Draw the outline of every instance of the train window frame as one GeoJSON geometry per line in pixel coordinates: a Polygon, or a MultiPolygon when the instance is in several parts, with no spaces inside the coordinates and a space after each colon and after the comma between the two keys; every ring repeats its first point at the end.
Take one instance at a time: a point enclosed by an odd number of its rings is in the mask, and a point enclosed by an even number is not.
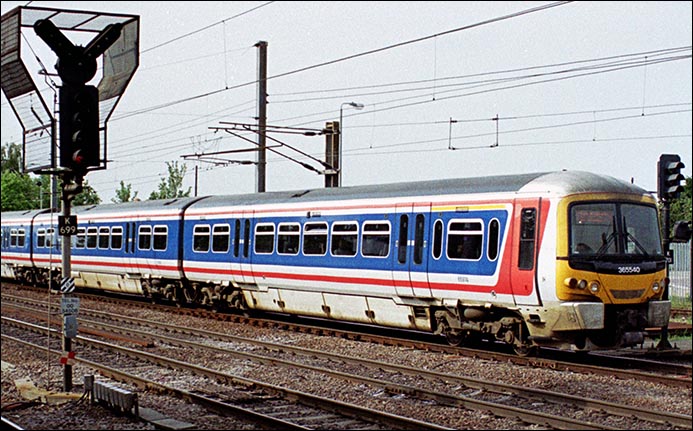
{"type": "Polygon", "coordinates": [[[327,254],[328,246],[328,233],[329,227],[327,222],[321,222],[307,222],[303,224],[302,235],[303,239],[302,250],[303,255],[308,256],[324,256],[327,254]]]}
{"type": "Polygon", "coordinates": [[[363,221],[361,228],[361,256],[368,258],[378,258],[385,259],[389,257],[390,251],[391,234],[392,230],[390,221],[363,221]],[[386,242],[376,240],[377,244],[371,242],[369,237],[386,237],[386,242]],[[371,228],[379,226],[383,226],[387,228],[385,230],[373,229],[371,228]],[[385,247],[383,250],[383,244],[385,247]]]}
{"type": "Polygon", "coordinates": [[[210,249],[211,245],[211,224],[195,224],[193,227],[193,234],[192,249],[194,253],[208,253],[210,249]]]}
{"type": "Polygon", "coordinates": [[[483,256],[483,246],[485,234],[484,223],[483,219],[479,218],[453,218],[448,221],[445,238],[446,242],[445,250],[447,259],[453,261],[480,261],[483,256]],[[452,243],[451,239],[458,236],[475,238],[479,236],[478,243],[471,243],[467,246],[468,241],[463,238],[460,243],[452,243]],[[463,225],[473,225],[478,226],[478,229],[467,228],[463,225]],[[451,256],[451,250],[453,246],[456,252],[451,256]],[[457,227],[452,225],[459,224],[463,226],[457,227]]]}
{"type": "Polygon", "coordinates": [[[74,236],[75,240],[72,246],[76,249],[84,249],[86,246],[86,228],[84,227],[78,227],[76,235],[74,236]]]}
{"type": "Polygon", "coordinates": [[[87,228],[86,237],[86,249],[95,249],[97,248],[98,240],[98,228],[94,226],[87,228]]]}
{"type": "Polygon", "coordinates": [[[500,244],[501,240],[500,229],[500,220],[497,218],[492,218],[489,222],[487,241],[486,253],[488,260],[492,262],[497,260],[499,256],[500,252],[500,244]],[[492,249],[491,247],[493,244],[494,248],[493,253],[491,253],[492,249]],[[495,236],[495,242],[494,239],[494,234],[495,236]]]}
{"type": "Polygon", "coordinates": [[[233,252],[233,256],[235,257],[239,257],[241,241],[241,220],[237,218],[234,222],[234,229],[233,252]]]}
{"type": "Polygon", "coordinates": [[[123,240],[123,228],[119,226],[115,226],[111,228],[111,233],[110,248],[113,250],[119,250],[122,248],[123,240]],[[119,240],[115,239],[119,237],[119,240]]]}
{"type": "Polygon", "coordinates": [[[537,228],[537,208],[531,207],[529,208],[522,208],[521,213],[519,246],[518,255],[518,269],[521,270],[530,271],[534,269],[535,261],[535,255],[537,228]]]}
{"type": "Polygon", "coordinates": [[[19,228],[16,233],[17,237],[17,244],[16,246],[20,248],[24,248],[26,245],[26,230],[23,228],[19,228]]]}
{"type": "Polygon", "coordinates": [[[46,243],[46,247],[50,248],[51,247],[56,246],[56,247],[60,245],[61,243],[60,235],[56,237],[56,229],[52,227],[46,229],[47,239],[46,243]]]}
{"type": "Polygon", "coordinates": [[[289,222],[283,222],[278,224],[277,245],[277,254],[284,255],[298,255],[301,248],[300,240],[301,238],[301,226],[299,223],[289,222]]]}
{"type": "Polygon", "coordinates": [[[249,253],[251,241],[250,235],[251,231],[251,223],[249,219],[244,220],[244,228],[243,251],[243,258],[247,258],[249,257],[249,253]]]}
{"type": "Polygon", "coordinates": [[[106,226],[98,227],[97,249],[102,250],[108,250],[110,246],[110,228],[106,226]]]}
{"type": "Polygon", "coordinates": [[[276,227],[274,223],[268,222],[256,223],[254,230],[254,243],[253,252],[257,255],[269,255],[274,252],[276,236],[276,227]]]}
{"type": "Polygon", "coordinates": [[[46,246],[45,242],[46,238],[46,229],[44,228],[38,228],[36,232],[36,247],[39,248],[45,248],[46,246]]]}
{"type": "Polygon", "coordinates": [[[433,237],[432,256],[435,260],[439,260],[442,256],[443,245],[444,239],[444,224],[443,220],[439,218],[434,222],[433,229],[433,237]]]}
{"type": "Polygon", "coordinates": [[[420,265],[423,261],[425,242],[425,224],[426,218],[425,214],[418,213],[415,218],[414,235],[414,242],[412,262],[416,265],[420,265]]]}
{"type": "Polygon", "coordinates": [[[212,227],[211,240],[211,251],[214,253],[227,253],[230,249],[231,227],[230,223],[223,223],[219,224],[214,224],[212,227]],[[225,229],[223,228],[227,229],[218,234],[218,229],[225,229]]]}
{"type": "Polygon", "coordinates": [[[337,222],[333,222],[330,231],[330,255],[334,257],[353,257],[357,255],[359,248],[358,237],[359,239],[359,224],[355,221],[341,221],[337,222]],[[350,245],[346,241],[353,241],[351,244],[351,248],[347,248],[346,245],[350,245]]]}
{"type": "Polygon", "coordinates": [[[138,228],[138,238],[137,245],[138,251],[147,251],[151,250],[151,241],[152,225],[140,225],[138,228]]]}
{"type": "Polygon", "coordinates": [[[168,226],[164,225],[154,225],[152,233],[152,251],[166,251],[168,243],[168,226]]]}
{"type": "Polygon", "coordinates": [[[397,260],[399,264],[406,264],[408,255],[409,229],[409,218],[408,214],[401,214],[399,220],[399,232],[397,244],[397,260]]]}

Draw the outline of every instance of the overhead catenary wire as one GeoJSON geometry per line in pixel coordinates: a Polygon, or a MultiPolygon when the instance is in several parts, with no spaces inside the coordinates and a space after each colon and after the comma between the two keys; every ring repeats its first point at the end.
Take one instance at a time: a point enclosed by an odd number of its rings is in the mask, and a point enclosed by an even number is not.
{"type": "MultiPolygon", "coordinates": [[[[383,47],[354,54],[312,65],[273,75],[266,77],[267,81],[338,63],[373,54],[442,36],[470,29],[481,26],[514,18],[524,15],[541,11],[573,2],[571,1],[560,1],[544,5],[497,17],[430,35],[390,45],[383,47]]],[[[257,80],[253,80],[233,86],[215,90],[177,100],[138,110],[118,117],[120,119],[148,112],[207,97],[227,91],[257,84],[257,80]]]]}

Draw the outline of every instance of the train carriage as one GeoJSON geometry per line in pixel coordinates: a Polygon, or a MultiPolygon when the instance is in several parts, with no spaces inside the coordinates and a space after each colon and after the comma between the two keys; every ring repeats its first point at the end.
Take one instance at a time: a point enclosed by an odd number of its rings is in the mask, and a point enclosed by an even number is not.
{"type": "Polygon", "coordinates": [[[167,200],[78,208],[79,233],[73,240],[73,275],[77,273],[78,285],[115,290],[215,307],[279,312],[430,331],[442,334],[454,345],[474,338],[504,341],[524,355],[538,345],[581,350],[638,344],[643,341],[644,328],[668,325],[670,302],[661,299],[666,279],[655,198],[639,187],[605,176],[582,172],[559,172],[418,182],[384,185],[167,200]]]}
{"type": "Polygon", "coordinates": [[[72,273],[77,287],[88,287],[111,291],[136,294],[154,297],[161,296],[173,299],[183,276],[180,263],[183,247],[180,236],[183,210],[198,198],[177,199],[75,207],[73,212],[78,218],[78,233],[72,237],[72,273]]]}
{"type": "Polygon", "coordinates": [[[1,264],[1,268],[2,277],[20,280],[29,283],[35,283],[35,265],[32,258],[32,253],[34,249],[34,244],[33,239],[35,235],[33,231],[33,223],[35,218],[50,211],[46,209],[39,210],[17,211],[6,212],[2,214],[1,225],[2,236],[1,249],[2,255],[1,264]]]}

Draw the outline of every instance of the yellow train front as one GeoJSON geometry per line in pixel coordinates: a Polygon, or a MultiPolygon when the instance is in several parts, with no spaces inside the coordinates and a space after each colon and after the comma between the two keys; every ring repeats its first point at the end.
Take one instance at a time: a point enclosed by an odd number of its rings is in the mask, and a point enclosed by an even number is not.
{"type": "Polygon", "coordinates": [[[524,307],[525,321],[530,334],[527,338],[530,344],[582,350],[631,346],[643,343],[646,328],[668,326],[671,304],[669,300],[662,300],[666,281],[666,260],[662,250],[656,201],[650,194],[635,186],[605,177],[593,177],[570,182],[570,187],[558,197],[553,199],[547,215],[541,250],[537,259],[537,284],[543,307],[524,307]],[[555,268],[555,277],[550,277],[548,267],[555,268]]]}

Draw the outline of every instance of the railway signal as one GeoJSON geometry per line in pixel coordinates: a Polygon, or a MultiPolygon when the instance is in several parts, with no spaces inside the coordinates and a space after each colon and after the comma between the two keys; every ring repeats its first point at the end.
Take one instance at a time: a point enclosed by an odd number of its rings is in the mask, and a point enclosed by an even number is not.
{"type": "Polygon", "coordinates": [[[60,90],[60,140],[61,144],[60,153],[61,166],[69,168],[82,177],[89,167],[99,166],[100,162],[99,151],[100,146],[99,129],[99,102],[98,90],[95,86],[79,85],[64,85],[60,90]]]}
{"type": "Polygon", "coordinates": [[[678,155],[670,154],[662,154],[658,162],[658,196],[660,200],[670,200],[678,198],[684,187],[681,183],[686,179],[681,173],[681,169],[685,167],[678,155]]]}
{"type": "Polygon", "coordinates": [[[60,163],[62,167],[69,168],[79,177],[83,177],[89,168],[100,166],[99,150],[100,146],[99,125],[99,91],[95,86],[85,84],[94,77],[97,69],[96,59],[104,53],[120,36],[123,26],[119,23],[107,25],[86,47],[75,45],[49,20],[41,19],[34,24],[35,33],[58,55],[56,69],[63,82],[59,95],[60,109],[60,163]]]}

